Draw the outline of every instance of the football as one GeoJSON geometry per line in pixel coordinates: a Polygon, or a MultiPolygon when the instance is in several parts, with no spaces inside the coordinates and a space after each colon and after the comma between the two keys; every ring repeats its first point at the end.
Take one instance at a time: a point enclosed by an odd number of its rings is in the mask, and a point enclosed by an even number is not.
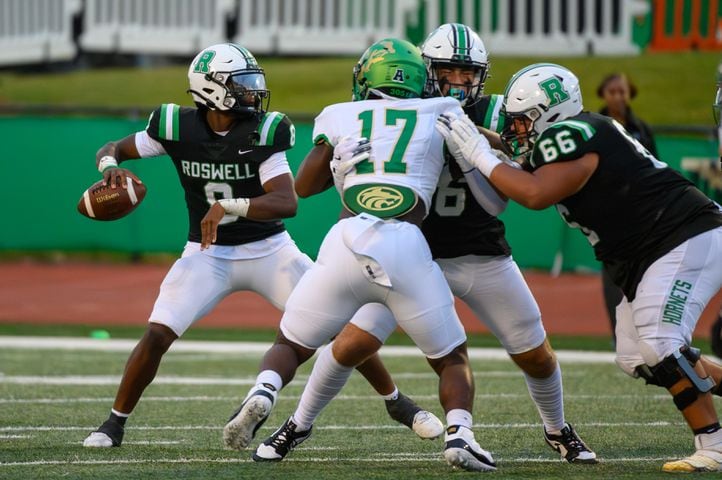
{"type": "Polygon", "coordinates": [[[142,201],[145,197],[147,189],[144,184],[136,182],[129,177],[127,178],[128,186],[127,190],[118,185],[114,190],[110,185],[103,185],[103,180],[100,180],[89,187],[83,194],[78,202],[77,208],[80,213],[88,218],[96,220],[107,221],[119,219],[131,213],[142,201]]]}

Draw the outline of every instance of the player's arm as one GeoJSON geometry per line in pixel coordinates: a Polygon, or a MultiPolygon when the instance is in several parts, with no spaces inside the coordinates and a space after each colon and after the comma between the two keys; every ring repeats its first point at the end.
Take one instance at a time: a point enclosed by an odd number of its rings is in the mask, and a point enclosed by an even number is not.
{"type": "Polygon", "coordinates": [[[201,249],[206,249],[216,241],[218,225],[225,215],[231,215],[257,221],[271,221],[295,216],[297,209],[297,198],[294,191],[292,176],[284,152],[278,152],[263,163],[259,172],[262,182],[264,193],[259,196],[250,198],[242,198],[222,199],[214,203],[201,221],[201,249]]]}
{"type": "Polygon", "coordinates": [[[135,133],[116,141],[111,141],[102,146],[96,153],[96,168],[103,174],[104,184],[110,183],[112,189],[121,184],[125,188],[127,188],[126,177],[131,177],[138,183],[143,183],[133,173],[125,169],[117,167],[124,160],[141,158],[135,142],[135,133]]]}
{"type": "MultiPolygon", "coordinates": [[[[579,191],[586,183],[596,169],[599,161],[598,154],[591,152],[582,154],[577,158],[567,154],[563,159],[558,153],[554,158],[541,160],[544,163],[531,173],[518,169],[506,164],[495,155],[485,137],[479,133],[475,125],[466,116],[454,118],[442,115],[437,122],[437,129],[441,133],[455,158],[459,158],[476,168],[503,194],[528,208],[539,210],[546,208],[579,191]]],[[[537,142],[543,142],[543,136],[537,142]]]]}
{"type": "Polygon", "coordinates": [[[476,200],[482,207],[485,211],[494,216],[500,215],[505,209],[508,203],[507,197],[499,193],[482,174],[477,168],[463,173],[472,194],[476,200]]]}
{"type": "Polygon", "coordinates": [[[295,190],[299,197],[305,198],[322,192],[333,186],[333,179],[329,164],[333,154],[333,148],[327,143],[323,142],[319,142],[309,152],[301,164],[297,173],[295,183],[295,190]]]}
{"type": "Polygon", "coordinates": [[[510,166],[504,163],[500,163],[493,167],[488,176],[491,183],[505,195],[529,209],[540,210],[555,204],[579,191],[587,182],[596,169],[599,161],[598,155],[594,153],[588,153],[577,159],[556,163],[545,164],[531,173],[510,166]]]}
{"type": "Polygon", "coordinates": [[[500,150],[506,153],[506,147],[501,140],[500,134],[496,132],[491,130],[477,125],[477,127],[482,134],[486,137],[490,144],[493,149],[500,150]]]}

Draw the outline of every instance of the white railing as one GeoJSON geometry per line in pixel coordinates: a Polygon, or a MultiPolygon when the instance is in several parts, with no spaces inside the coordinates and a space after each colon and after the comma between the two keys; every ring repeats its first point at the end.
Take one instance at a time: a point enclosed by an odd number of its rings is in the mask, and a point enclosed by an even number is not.
{"type": "Polygon", "coordinates": [[[81,11],[81,0],[0,0],[0,65],[17,65],[69,60],[75,56],[76,48],[73,42],[73,17],[81,11]]]}
{"type": "Polygon", "coordinates": [[[602,54],[633,54],[639,51],[632,39],[632,25],[635,16],[646,13],[649,8],[648,0],[497,0],[494,9],[492,0],[83,0],[0,0],[0,65],[36,63],[71,58],[78,52],[73,40],[72,17],[82,11],[83,29],[78,45],[86,51],[191,56],[207,45],[231,40],[240,43],[256,54],[358,55],[373,41],[390,36],[405,38],[409,27],[426,34],[443,22],[459,22],[468,24],[478,32],[493,55],[521,55],[544,56],[602,54]]]}
{"type": "Polygon", "coordinates": [[[632,37],[632,25],[635,16],[647,13],[650,7],[647,0],[512,0],[498,1],[497,12],[492,12],[492,0],[462,0],[460,7],[458,1],[446,1],[443,13],[440,8],[441,4],[438,0],[424,0],[427,12],[426,21],[426,32],[430,31],[440,23],[453,21],[467,24],[477,31],[488,49],[493,55],[574,56],[589,54],[639,54],[639,47],[634,44],[632,37]]]}
{"type": "Polygon", "coordinates": [[[239,13],[239,30],[234,40],[256,53],[303,54],[360,54],[369,44],[386,37],[405,37],[406,17],[408,13],[417,10],[419,0],[240,0],[239,13]]]}
{"type": "Polygon", "coordinates": [[[235,12],[235,2],[231,0],[85,0],[84,23],[84,31],[80,39],[81,46],[87,51],[110,51],[124,53],[170,54],[193,55],[206,46],[226,41],[226,19],[235,12]]]}

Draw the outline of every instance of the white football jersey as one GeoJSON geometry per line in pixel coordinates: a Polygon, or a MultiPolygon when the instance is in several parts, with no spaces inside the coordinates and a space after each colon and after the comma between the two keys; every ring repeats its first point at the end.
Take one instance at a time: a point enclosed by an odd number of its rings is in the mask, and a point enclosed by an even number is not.
{"type": "Polygon", "coordinates": [[[391,185],[409,188],[424,202],[427,212],[443,166],[443,137],[435,130],[435,122],[441,113],[451,112],[459,116],[464,114],[458,100],[448,97],[422,99],[377,99],[336,104],[326,107],[315,120],[313,135],[314,143],[325,142],[334,147],[344,136],[369,138],[372,148],[372,161],[361,162],[346,176],[343,188],[346,193],[355,187],[372,184],[391,185]]]}

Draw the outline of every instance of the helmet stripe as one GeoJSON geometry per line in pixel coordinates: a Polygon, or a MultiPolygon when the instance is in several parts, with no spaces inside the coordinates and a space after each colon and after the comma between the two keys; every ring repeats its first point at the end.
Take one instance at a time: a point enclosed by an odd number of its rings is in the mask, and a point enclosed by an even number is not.
{"type": "Polygon", "coordinates": [[[233,43],[231,43],[228,45],[240,52],[242,56],[247,60],[250,58],[255,58],[251,55],[250,51],[245,48],[240,46],[233,43]]]}
{"type": "Polygon", "coordinates": [[[460,24],[455,24],[453,29],[454,33],[454,45],[456,54],[463,54],[467,47],[467,43],[468,43],[464,26],[460,24]]]}

